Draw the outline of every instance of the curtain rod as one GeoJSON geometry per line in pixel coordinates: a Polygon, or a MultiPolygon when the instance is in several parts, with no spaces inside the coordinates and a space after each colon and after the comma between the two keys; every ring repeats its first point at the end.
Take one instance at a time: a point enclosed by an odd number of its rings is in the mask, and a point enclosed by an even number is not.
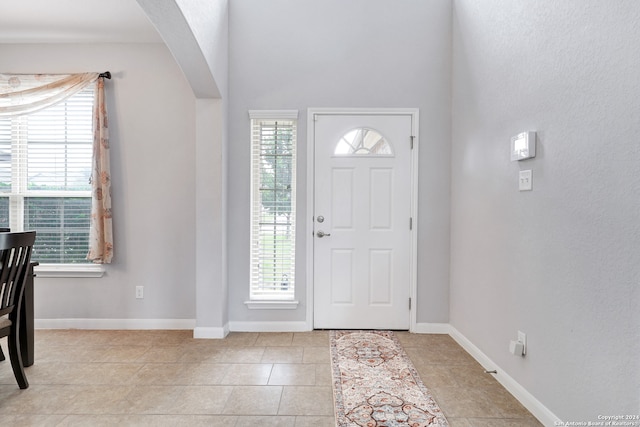
{"type": "Polygon", "coordinates": [[[102,77],[107,79],[111,79],[112,75],[111,77],[111,72],[107,71],[108,72],[104,72],[98,75],[100,76],[98,77],[102,77]]]}

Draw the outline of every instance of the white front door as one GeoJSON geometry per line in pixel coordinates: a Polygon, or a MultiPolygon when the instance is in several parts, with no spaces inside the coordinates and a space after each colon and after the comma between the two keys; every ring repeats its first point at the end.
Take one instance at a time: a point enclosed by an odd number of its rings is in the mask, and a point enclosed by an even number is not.
{"type": "Polygon", "coordinates": [[[384,115],[314,114],[314,259],[314,328],[351,329],[409,329],[410,320],[411,240],[411,172],[412,118],[410,114],[384,115]]]}

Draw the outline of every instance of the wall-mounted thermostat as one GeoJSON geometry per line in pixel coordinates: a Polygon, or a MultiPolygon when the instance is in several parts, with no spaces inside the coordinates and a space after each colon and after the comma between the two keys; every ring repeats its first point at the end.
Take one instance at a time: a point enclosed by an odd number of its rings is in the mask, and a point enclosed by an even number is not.
{"type": "Polygon", "coordinates": [[[536,131],[526,131],[528,132],[523,132],[511,138],[511,161],[517,161],[535,157],[536,139],[536,131]]]}

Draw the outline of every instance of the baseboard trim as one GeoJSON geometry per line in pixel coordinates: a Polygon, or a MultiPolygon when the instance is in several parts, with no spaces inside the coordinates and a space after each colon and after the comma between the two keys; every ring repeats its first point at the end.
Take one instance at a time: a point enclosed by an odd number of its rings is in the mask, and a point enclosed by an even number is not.
{"type": "Polygon", "coordinates": [[[66,319],[34,319],[34,325],[35,329],[85,329],[108,330],[189,330],[194,329],[196,323],[194,319],[107,319],[85,318],[70,318],[66,319]]]}
{"type": "Polygon", "coordinates": [[[306,321],[280,321],[264,322],[258,321],[254,322],[236,321],[229,321],[229,330],[235,332],[303,332],[311,330],[306,321]]]}
{"type": "Polygon", "coordinates": [[[229,327],[227,323],[222,327],[195,327],[193,331],[193,337],[197,339],[222,339],[226,337],[229,333],[229,327]]]}
{"type": "Polygon", "coordinates": [[[422,334],[450,334],[450,325],[447,323],[416,323],[415,328],[412,332],[422,334]]]}
{"type": "Polygon", "coordinates": [[[499,383],[508,391],[545,426],[561,425],[561,420],[531,394],[521,385],[506,373],[485,354],[454,327],[449,324],[450,332],[450,336],[459,344],[477,361],[487,370],[496,370],[498,373],[493,375],[499,383]]]}

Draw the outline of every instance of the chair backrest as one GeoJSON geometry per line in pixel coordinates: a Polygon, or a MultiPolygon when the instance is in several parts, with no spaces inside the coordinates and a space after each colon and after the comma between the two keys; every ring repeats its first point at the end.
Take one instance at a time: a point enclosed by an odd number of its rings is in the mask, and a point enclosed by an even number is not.
{"type": "Polygon", "coordinates": [[[32,248],[35,241],[36,231],[28,232],[0,233],[0,316],[12,312],[15,306],[19,301],[21,297],[29,270],[32,248]]]}

